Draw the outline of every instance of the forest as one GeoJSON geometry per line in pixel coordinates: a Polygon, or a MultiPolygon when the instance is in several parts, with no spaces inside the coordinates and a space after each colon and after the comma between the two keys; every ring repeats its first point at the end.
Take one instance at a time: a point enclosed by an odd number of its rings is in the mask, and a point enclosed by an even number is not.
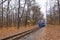
{"type": "Polygon", "coordinates": [[[35,25],[39,22],[37,21],[44,20],[43,17],[43,15],[41,11],[40,12],[40,8],[35,1],[36,0],[13,0],[15,1],[11,0],[0,0],[0,27],[10,27],[14,26],[15,28],[15,25],[18,29],[20,26],[33,25],[35,25]]]}

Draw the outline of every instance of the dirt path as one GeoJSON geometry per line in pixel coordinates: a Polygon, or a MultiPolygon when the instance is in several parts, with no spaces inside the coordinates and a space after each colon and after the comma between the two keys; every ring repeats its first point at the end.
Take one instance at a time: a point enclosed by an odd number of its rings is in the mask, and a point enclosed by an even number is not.
{"type": "Polygon", "coordinates": [[[24,37],[18,40],[45,40],[44,37],[46,34],[46,30],[45,32],[46,28],[45,27],[43,28],[41,28],[35,32],[31,33],[31,34],[24,37]]]}

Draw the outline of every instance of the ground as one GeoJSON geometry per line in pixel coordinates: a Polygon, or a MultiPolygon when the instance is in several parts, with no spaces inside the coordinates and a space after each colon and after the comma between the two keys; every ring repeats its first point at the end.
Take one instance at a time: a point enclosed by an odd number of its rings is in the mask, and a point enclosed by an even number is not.
{"type": "Polygon", "coordinates": [[[60,25],[48,25],[42,30],[46,29],[44,33],[44,31],[41,32],[43,32],[41,38],[43,38],[38,40],[60,40],[60,25]],[[44,35],[45,34],[47,35],[44,35]]]}
{"type": "Polygon", "coordinates": [[[18,29],[15,27],[9,27],[8,29],[3,27],[4,28],[0,29],[0,39],[1,39],[14,35],[25,31],[35,28],[37,28],[36,24],[35,26],[27,26],[25,27],[23,26],[18,29]]]}
{"type": "MultiPolygon", "coordinates": [[[[29,37],[27,37],[25,39],[23,38],[22,39],[24,39],[24,40],[60,40],[60,25],[48,25],[46,27],[41,28],[35,32],[30,34],[29,37]]],[[[3,36],[6,36],[7,34],[9,35],[9,33],[11,34],[11,33],[14,34],[15,31],[17,33],[21,32],[21,29],[18,32],[17,29],[12,28],[12,29],[9,29],[9,31],[0,30],[0,38],[2,38],[3,36]],[[7,32],[7,34],[6,33],[7,32]],[[8,33],[8,32],[10,32],[8,33]]],[[[24,30],[26,30],[26,29],[31,29],[32,28],[32,26],[31,27],[27,27],[27,28],[26,27],[23,27],[24,30]],[[26,28],[26,29],[24,29],[24,28],[26,28]]],[[[35,27],[36,28],[37,26],[33,26],[33,29],[35,27]]]]}
{"type": "Polygon", "coordinates": [[[49,40],[60,40],[60,25],[49,25],[45,28],[47,28],[46,31],[46,39],[49,40]]]}
{"type": "Polygon", "coordinates": [[[25,39],[28,40],[60,40],[60,25],[47,25],[47,26],[40,29],[32,34],[27,38],[25,39]]]}

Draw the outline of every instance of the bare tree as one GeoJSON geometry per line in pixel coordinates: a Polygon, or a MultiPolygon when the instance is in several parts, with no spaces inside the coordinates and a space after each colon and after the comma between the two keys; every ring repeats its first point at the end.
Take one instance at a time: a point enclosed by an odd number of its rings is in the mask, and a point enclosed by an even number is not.
{"type": "Polygon", "coordinates": [[[8,22],[9,22],[8,18],[10,17],[8,17],[9,11],[8,13],[9,9],[10,0],[8,0],[7,11],[7,28],[9,24],[8,22]]]}
{"type": "Polygon", "coordinates": [[[20,0],[18,2],[19,5],[18,10],[18,29],[20,25],[19,23],[21,22],[19,22],[20,16],[19,18],[20,10],[20,0]]]}
{"type": "Polygon", "coordinates": [[[60,22],[60,5],[59,0],[57,0],[58,5],[58,9],[59,17],[59,24],[60,22]]]}
{"type": "MultiPolygon", "coordinates": [[[[3,26],[3,4],[2,5],[2,28],[3,26]]],[[[3,2],[3,0],[1,1],[3,2]]]]}

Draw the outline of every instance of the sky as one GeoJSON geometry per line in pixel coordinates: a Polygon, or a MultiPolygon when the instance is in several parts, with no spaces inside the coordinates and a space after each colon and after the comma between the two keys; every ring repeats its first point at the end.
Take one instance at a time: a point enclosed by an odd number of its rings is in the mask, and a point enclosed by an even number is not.
{"type": "Polygon", "coordinates": [[[41,8],[42,13],[44,13],[44,17],[46,18],[46,4],[47,0],[36,0],[37,3],[41,8]]]}

